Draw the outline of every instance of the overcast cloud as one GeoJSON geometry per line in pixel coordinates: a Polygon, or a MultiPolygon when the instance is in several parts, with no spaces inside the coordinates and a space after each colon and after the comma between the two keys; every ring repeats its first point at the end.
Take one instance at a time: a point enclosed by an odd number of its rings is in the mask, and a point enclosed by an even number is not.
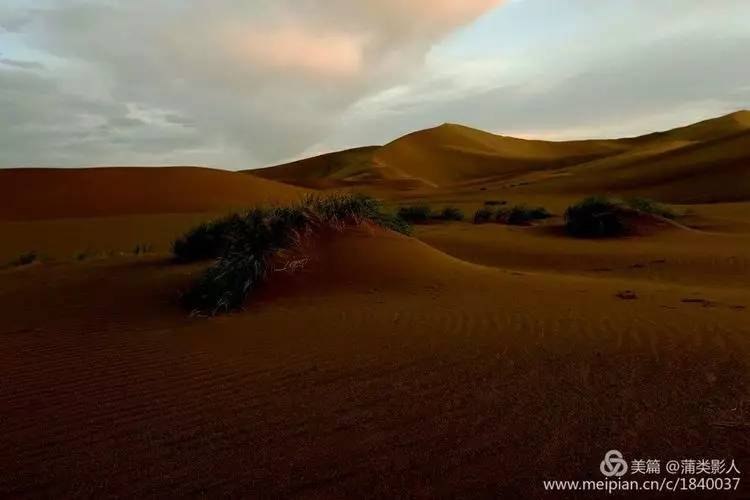
{"type": "Polygon", "coordinates": [[[146,1],[0,0],[0,167],[124,164],[203,164],[228,168],[250,168],[337,148],[385,142],[405,132],[451,121],[502,133],[551,138],[635,134],[750,107],[750,2],[739,0],[569,0],[243,0],[146,1]]]}

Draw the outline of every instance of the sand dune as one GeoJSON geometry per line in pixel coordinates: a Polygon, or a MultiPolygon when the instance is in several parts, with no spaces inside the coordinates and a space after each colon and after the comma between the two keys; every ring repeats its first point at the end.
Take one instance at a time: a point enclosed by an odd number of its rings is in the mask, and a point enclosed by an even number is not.
{"type": "Polygon", "coordinates": [[[240,496],[328,498],[541,497],[543,480],[596,478],[604,451],[617,447],[632,457],[735,457],[745,471],[750,457],[747,406],[750,397],[750,203],[746,195],[748,114],[741,113],[684,128],[632,139],[558,143],[518,140],[451,125],[412,134],[391,144],[305,160],[252,175],[193,168],[0,171],[0,233],[6,237],[0,251],[0,349],[3,444],[0,448],[0,497],[125,496],[129,497],[240,496]],[[212,319],[192,317],[180,307],[179,294],[209,264],[177,265],[170,261],[169,243],[194,224],[238,206],[295,199],[310,188],[376,189],[391,204],[457,205],[469,214],[490,199],[546,206],[555,216],[532,228],[445,222],[417,228],[413,238],[366,226],[324,236],[308,249],[309,262],[300,273],[272,271],[268,284],[252,297],[244,311],[212,319]],[[677,207],[691,213],[677,225],[629,238],[593,241],[569,238],[561,232],[563,210],[579,196],[602,190],[623,194],[642,193],[664,199],[719,202],[677,207]],[[27,265],[4,265],[21,252],[38,251],[41,260],[27,265]],[[134,256],[134,244],[150,245],[149,254],[134,256]]]}
{"type": "Polygon", "coordinates": [[[710,290],[711,308],[682,301],[696,292],[693,285],[641,282],[638,300],[620,300],[615,293],[633,282],[545,272],[519,272],[467,263],[407,237],[365,229],[326,240],[303,275],[279,276],[245,313],[209,321],[186,316],[176,305],[175,290],[199,268],[172,266],[160,259],[117,259],[98,263],[47,265],[3,271],[0,303],[5,304],[0,361],[11,384],[3,386],[4,445],[0,451],[0,494],[45,496],[90,495],[249,495],[327,497],[381,497],[408,493],[433,497],[538,496],[541,478],[595,473],[602,451],[617,445],[636,455],[690,456],[696,449],[707,455],[742,454],[750,444],[743,429],[713,425],[732,417],[747,379],[748,313],[731,307],[750,303],[747,290],[710,290]]]}
{"type": "Polygon", "coordinates": [[[450,188],[459,185],[500,184],[508,188],[522,187],[521,192],[577,195],[601,192],[642,195],[677,203],[729,202],[750,199],[750,111],[739,112],[672,130],[627,139],[556,142],[519,139],[492,134],[460,125],[448,124],[412,133],[384,146],[344,151],[249,173],[293,184],[326,188],[347,186],[366,187],[389,181],[403,189],[450,188]]]}
{"type": "Polygon", "coordinates": [[[77,169],[0,169],[0,219],[12,220],[107,216],[134,214],[154,214],[216,211],[243,207],[260,203],[291,201],[301,196],[302,190],[287,185],[231,172],[193,167],[145,168],[113,168],[77,169]]]}
{"type": "Polygon", "coordinates": [[[566,176],[554,178],[525,189],[532,191],[538,190],[559,193],[578,193],[605,192],[638,194],[666,201],[681,203],[700,203],[742,201],[750,199],[750,112],[740,112],[732,115],[664,133],[638,138],[639,146],[622,154],[567,169],[566,176]]]}

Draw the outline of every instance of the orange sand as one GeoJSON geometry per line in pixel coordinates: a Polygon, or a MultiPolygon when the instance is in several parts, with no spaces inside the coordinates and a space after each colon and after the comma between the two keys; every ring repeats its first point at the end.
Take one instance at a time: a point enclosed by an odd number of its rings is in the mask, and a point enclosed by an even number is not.
{"type": "MultiPolygon", "coordinates": [[[[469,212],[491,199],[546,205],[557,217],[537,227],[475,226],[467,222],[418,227],[414,239],[365,226],[321,241],[301,274],[277,272],[241,313],[212,319],[191,317],[178,306],[178,294],[206,265],[178,266],[169,262],[169,242],[192,225],[238,206],[295,199],[303,190],[250,175],[200,169],[105,169],[93,171],[0,171],[2,260],[36,249],[42,259],[28,266],[0,267],[0,392],[3,444],[0,448],[0,497],[126,496],[131,497],[208,496],[338,498],[540,498],[544,479],[597,479],[604,452],[617,447],[630,458],[736,458],[743,474],[750,470],[750,392],[750,201],[732,201],[748,165],[737,161],[734,183],[717,168],[717,184],[704,184],[708,169],[691,182],[675,173],[668,183],[644,181],[640,188],[672,193],[684,202],[700,192],[723,203],[679,206],[692,213],[681,224],[638,237],[599,241],[574,240],[561,234],[561,214],[582,188],[575,179],[594,179],[595,187],[617,186],[633,172],[652,180],[672,168],[661,162],[656,170],[628,161],[645,142],[659,163],[670,144],[702,143],[688,159],[715,150],[720,166],[730,151],[706,144],[741,128],[745,114],[645,138],[552,146],[518,143],[512,161],[471,163],[466,169],[497,168],[489,177],[455,180],[455,164],[427,165],[469,153],[424,153],[424,162],[359,184],[397,204],[426,202],[436,207],[454,203],[469,212]],[[570,168],[570,176],[562,175],[560,163],[580,154],[599,155],[618,148],[627,156],[570,168]],[[137,244],[151,245],[152,254],[133,256],[137,244]],[[407,191],[398,181],[398,176],[415,181],[407,191]],[[609,168],[623,175],[598,175],[609,168]],[[633,291],[635,299],[617,297],[633,291]]],[[[300,174],[300,186],[319,174],[321,186],[356,186],[346,172],[367,172],[368,156],[385,162],[380,149],[356,152],[358,168],[340,164],[333,182],[316,169],[300,174]]],[[[467,132],[476,149],[517,143],[467,132]]],[[[401,144],[392,158],[417,154],[401,144]]],[[[745,479],[735,498],[748,498],[745,479]]],[[[449,137],[462,128],[442,127],[449,137]]]]}

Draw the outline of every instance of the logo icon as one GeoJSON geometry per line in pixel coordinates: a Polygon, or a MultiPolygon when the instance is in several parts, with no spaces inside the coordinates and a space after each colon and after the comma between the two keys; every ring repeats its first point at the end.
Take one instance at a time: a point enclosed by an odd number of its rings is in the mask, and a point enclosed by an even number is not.
{"type": "Polygon", "coordinates": [[[603,475],[607,477],[620,477],[626,474],[628,470],[628,465],[622,454],[619,450],[610,450],[605,455],[604,459],[600,465],[600,470],[603,475]]]}

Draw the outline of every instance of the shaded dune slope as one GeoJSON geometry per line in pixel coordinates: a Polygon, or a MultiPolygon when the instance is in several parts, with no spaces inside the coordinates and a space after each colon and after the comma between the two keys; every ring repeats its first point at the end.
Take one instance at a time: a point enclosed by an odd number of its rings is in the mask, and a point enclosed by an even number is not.
{"type": "Polygon", "coordinates": [[[303,190],[280,183],[232,172],[194,167],[132,167],[113,167],[109,168],[75,169],[14,169],[0,170],[0,219],[13,220],[77,217],[91,217],[135,214],[180,213],[218,211],[264,203],[294,201],[302,195],[303,190]]]}

